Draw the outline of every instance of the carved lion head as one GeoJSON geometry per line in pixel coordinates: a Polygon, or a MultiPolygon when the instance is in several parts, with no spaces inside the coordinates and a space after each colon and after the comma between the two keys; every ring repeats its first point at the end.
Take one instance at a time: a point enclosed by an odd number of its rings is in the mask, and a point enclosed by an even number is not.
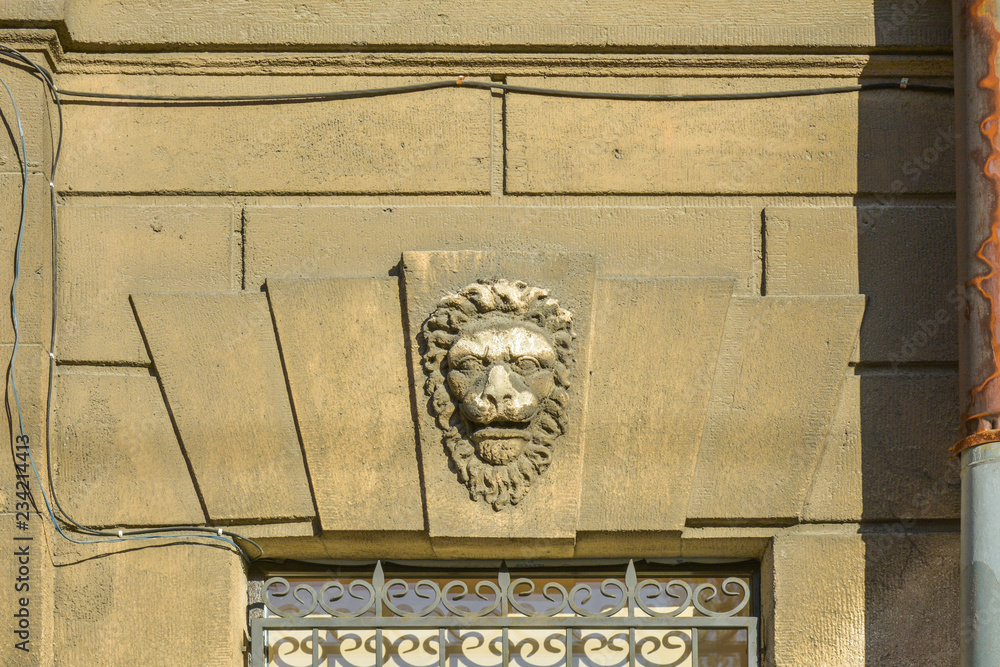
{"type": "Polygon", "coordinates": [[[521,502],[535,478],[549,468],[554,442],[565,432],[570,372],[573,360],[572,316],[544,289],[517,282],[500,279],[479,281],[443,298],[423,325],[420,336],[429,405],[443,433],[443,444],[460,481],[466,485],[473,500],[483,499],[496,510],[521,502]]]}

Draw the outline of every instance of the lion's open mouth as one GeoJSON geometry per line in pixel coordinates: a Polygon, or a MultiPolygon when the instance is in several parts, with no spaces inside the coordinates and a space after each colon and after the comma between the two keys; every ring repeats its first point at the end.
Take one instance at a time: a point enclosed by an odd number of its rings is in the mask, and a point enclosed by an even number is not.
{"type": "Polygon", "coordinates": [[[514,438],[522,439],[526,437],[525,431],[529,428],[531,422],[494,421],[475,430],[471,435],[472,440],[476,443],[486,440],[492,440],[514,438]]]}

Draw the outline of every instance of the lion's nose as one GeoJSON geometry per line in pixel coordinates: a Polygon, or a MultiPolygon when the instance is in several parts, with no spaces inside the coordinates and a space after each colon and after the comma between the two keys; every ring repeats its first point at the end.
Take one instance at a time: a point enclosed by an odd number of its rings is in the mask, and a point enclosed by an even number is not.
{"type": "Polygon", "coordinates": [[[490,369],[487,378],[486,385],[481,395],[495,406],[501,406],[510,401],[516,396],[517,392],[510,380],[509,372],[503,367],[499,365],[493,365],[490,369]]]}

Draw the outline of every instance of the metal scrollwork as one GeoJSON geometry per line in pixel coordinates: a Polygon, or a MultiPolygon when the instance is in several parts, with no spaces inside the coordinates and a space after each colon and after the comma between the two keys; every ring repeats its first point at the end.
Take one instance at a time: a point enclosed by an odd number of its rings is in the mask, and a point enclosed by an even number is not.
{"type": "Polygon", "coordinates": [[[733,596],[742,593],[742,597],[737,606],[730,610],[719,612],[707,609],[700,598],[705,593],[704,601],[706,602],[715,598],[718,593],[718,588],[712,584],[701,584],[696,588],[692,601],[696,609],[706,616],[719,618],[731,616],[737,614],[748,604],[750,597],[750,586],[741,579],[730,577],[723,582],[722,589],[726,595],[733,596]]]}
{"type": "Polygon", "coordinates": [[[689,667],[701,665],[706,652],[713,656],[743,654],[747,665],[757,665],[758,620],[747,611],[752,598],[749,578],[700,576],[638,579],[633,562],[628,564],[623,577],[576,579],[570,587],[566,578],[512,577],[504,567],[492,578],[420,579],[386,578],[379,561],[370,577],[340,581],[297,581],[277,576],[264,582],[265,617],[251,619],[251,667],[300,667],[338,664],[342,667],[480,667],[499,663],[500,667],[689,667]]]}
{"type": "Polygon", "coordinates": [[[542,588],[542,594],[545,599],[556,604],[546,609],[537,610],[518,601],[517,594],[525,597],[535,594],[535,582],[526,578],[519,578],[511,582],[507,590],[507,598],[510,606],[525,616],[534,617],[552,617],[564,610],[569,600],[569,594],[563,586],[555,582],[546,582],[542,588]],[[527,591],[523,590],[518,594],[516,588],[527,586],[527,591]],[[558,593],[558,599],[553,593],[558,593]]]}
{"type": "Polygon", "coordinates": [[[626,608],[629,617],[674,618],[694,614],[712,618],[725,618],[739,615],[750,603],[751,589],[746,580],[736,577],[726,578],[720,586],[715,583],[692,584],[680,579],[659,580],[651,579],[635,580],[634,565],[630,564],[625,579],[608,578],[598,583],[577,583],[570,590],[556,581],[541,582],[525,577],[512,579],[503,571],[496,580],[480,580],[471,585],[465,580],[454,580],[441,584],[427,579],[411,582],[397,578],[384,581],[380,565],[371,581],[358,579],[345,583],[336,580],[321,584],[301,583],[293,584],[283,577],[270,578],[265,584],[265,604],[271,615],[288,618],[301,618],[321,612],[335,618],[357,618],[373,612],[379,617],[420,618],[436,615],[445,617],[478,618],[512,613],[529,618],[551,618],[568,613],[581,618],[609,618],[619,616],[626,608]]]}
{"type": "Polygon", "coordinates": [[[591,587],[582,583],[576,584],[571,591],[569,602],[570,606],[579,616],[592,617],[610,617],[615,615],[623,609],[629,600],[629,589],[625,582],[614,579],[607,579],[600,583],[600,592],[604,597],[612,599],[619,597],[618,601],[607,608],[596,612],[588,610],[584,607],[592,598],[594,594],[591,587]],[[616,589],[616,593],[612,594],[611,589],[616,589]]]}
{"type": "Polygon", "coordinates": [[[357,617],[362,615],[372,608],[376,601],[376,592],[373,586],[368,581],[356,580],[349,583],[346,588],[337,581],[329,582],[320,588],[319,604],[321,608],[331,616],[343,618],[357,617]],[[359,589],[367,592],[367,602],[355,610],[346,612],[335,609],[332,605],[343,600],[345,593],[351,598],[358,600],[366,599],[356,594],[359,589]],[[327,593],[332,590],[337,592],[331,600],[327,601],[327,593]]]}
{"type": "Polygon", "coordinates": [[[434,612],[441,605],[442,593],[440,588],[435,582],[428,580],[421,580],[412,584],[400,579],[394,579],[385,583],[382,594],[382,599],[385,606],[396,615],[402,617],[424,617],[434,612]],[[396,605],[394,601],[405,599],[411,594],[419,599],[430,600],[429,604],[420,608],[410,611],[396,605]]]}
{"type": "Polygon", "coordinates": [[[281,577],[274,577],[265,583],[266,596],[265,603],[269,611],[278,616],[287,617],[303,617],[312,613],[317,606],[319,597],[313,587],[307,584],[298,584],[293,588],[287,580],[281,577]],[[284,600],[290,602],[288,598],[289,594],[299,604],[291,609],[274,606],[284,600]],[[272,586],[277,586],[278,590],[272,592],[272,586]],[[300,594],[308,595],[306,600],[300,594]]]}
{"type": "Polygon", "coordinates": [[[494,595],[492,603],[480,610],[475,611],[461,608],[454,605],[453,602],[461,602],[469,593],[468,585],[464,581],[456,580],[443,585],[441,604],[452,614],[459,617],[471,618],[485,616],[491,614],[499,608],[504,595],[499,585],[491,581],[483,580],[476,583],[475,592],[478,599],[486,601],[490,599],[482,593],[487,590],[494,595]],[[449,600],[449,594],[456,590],[460,591],[449,600]]]}
{"type": "Polygon", "coordinates": [[[651,617],[676,617],[686,610],[694,599],[694,594],[689,583],[682,580],[675,579],[665,582],[648,579],[637,583],[635,591],[635,602],[640,609],[651,617]],[[671,594],[673,590],[679,590],[684,592],[684,598],[678,603],[670,607],[668,611],[662,611],[652,608],[643,597],[643,592],[652,588],[656,593],[645,597],[652,599],[664,596],[677,597],[671,594]]]}

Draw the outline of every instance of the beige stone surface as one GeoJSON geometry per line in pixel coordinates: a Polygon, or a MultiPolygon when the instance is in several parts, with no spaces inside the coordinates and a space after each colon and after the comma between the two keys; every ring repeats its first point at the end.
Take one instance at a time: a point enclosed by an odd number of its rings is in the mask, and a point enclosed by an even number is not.
{"type": "Polygon", "coordinates": [[[486,538],[446,537],[431,537],[434,558],[445,560],[451,560],[468,558],[482,560],[499,558],[504,559],[566,559],[574,556],[574,538],[551,538],[545,539],[523,538],[507,538],[501,540],[486,538]]]}
{"type": "Polygon", "coordinates": [[[430,539],[426,531],[392,532],[354,531],[326,533],[323,537],[330,558],[362,559],[395,558],[430,559],[435,558],[430,539]]]}
{"type": "MultiPolygon", "coordinates": [[[[17,293],[18,323],[21,343],[43,343],[48,347],[51,318],[51,230],[48,179],[40,175],[31,175],[29,179],[25,229],[22,244],[19,279],[17,293]]],[[[0,173],[0,254],[9,260],[4,262],[0,282],[8,289],[14,278],[14,261],[21,210],[22,180],[20,174],[0,173]]],[[[0,320],[0,343],[13,343],[14,335],[12,320],[8,316],[0,320]]]]}
{"type": "Polygon", "coordinates": [[[403,254],[404,284],[413,376],[416,380],[421,466],[429,534],[432,539],[441,538],[442,549],[449,539],[507,538],[513,540],[535,538],[572,543],[579,516],[587,398],[592,301],[594,286],[594,256],[577,253],[410,252],[403,254]],[[575,362],[571,372],[566,432],[555,440],[550,467],[536,478],[526,496],[517,504],[497,511],[483,501],[470,501],[468,489],[453,472],[424,388],[424,372],[416,333],[443,296],[461,289],[479,279],[496,277],[523,281],[549,290],[552,297],[573,315],[575,362]]]}
{"type": "Polygon", "coordinates": [[[802,513],[802,520],[812,522],[856,522],[862,518],[864,504],[862,470],[863,461],[861,437],[861,378],[850,368],[844,380],[841,395],[826,438],[820,460],[812,477],[812,485],[805,502],[802,513]]]}
{"type": "Polygon", "coordinates": [[[209,517],[211,522],[306,518],[314,516],[315,512],[265,293],[238,293],[234,294],[132,294],[132,299],[146,340],[209,517]]]}
{"type": "Polygon", "coordinates": [[[205,517],[156,379],[143,369],[141,373],[103,372],[92,374],[63,373],[57,376],[54,391],[56,397],[52,438],[54,477],[61,505],[72,518],[85,525],[101,527],[204,524],[205,517]]]}
{"type": "MultiPolygon", "coordinates": [[[[18,350],[14,373],[21,410],[21,420],[18,419],[13,392],[5,394],[10,403],[10,419],[6,410],[0,411],[0,423],[6,448],[7,476],[0,478],[0,512],[11,513],[24,510],[23,499],[17,497],[17,473],[23,473],[28,476],[27,483],[35,499],[35,504],[31,509],[44,512],[44,506],[41,496],[37,492],[39,482],[30,466],[28,450],[43,484],[48,482],[46,453],[44,443],[44,413],[48,355],[39,345],[21,345],[18,350]],[[24,423],[24,433],[27,437],[29,450],[18,447],[19,443],[13,440],[20,435],[19,422],[24,423]]],[[[13,350],[13,345],[0,345],[0,357],[5,371],[10,361],[13,350]]]]}
{"type": "Polygon", "coordinates": [[[383,559],[436,559],[427,531],[363,531],[327,531],[313,537],[258,537],[254,539],[263,549],[267,558],[368,560],[383,559]]]}
{"type": "Polygon", "coordinates": [[[574,558],[622,558],[667,557],[681,554],[681,540],[679,532],[625,531],[603,532],[581,531],[577,531],[575,549],[573,554],[574,558]]]}
{"type": "Polygon", "coordinates": [[[905,521],[916,519],[957,519],[960,515],[960,485],[958,461],[948,454],[948,448],[958,440],[959,409],[957,375],[950,371],[899,374],[872,373],[861,376],[861,417],[863,515],[866,520],[905,521]]]}
{"type": "MultiPolygon", "coordinates": [[[[889,193],[894,196],[933,192],[950,193],[955,191],[954,167],[955,161],[954,96],[945,94],[914,95],[898,90],[865,91],[860,97],[856,127],[858,146],[858,193],[889,193]]],[[[943,80],[944,84],[951,85],[951,80],[943,80]]]]}
{"type": "Polygon", "coordinates": [[[858,667],[885,663],[866,661],[865,588],[866,569],[865,544],[859,535],[782,535],[776,537],[762,565],[764,616],[771,621],[764,623],[765,641],[768,648],[766,665],[786,667],[858,667]]]}
{"type": "MultiPolygon", "coordinates": [[[[860,207],[769,207],[765,210],[764,283],[767,294],[811,294],[864,293],[867,297],[866,314],[860,334],[861,360],[899,364],[957,360],[957,323],[962,304],[957,286],[954,222],[955,209],[949,202],[933,205],[895,205],[887,199],[860,207]]],[[[908,173],[916,167],[904,167],[908,173]]]]}
{"type": "Polygon", "coordinates": [[[266,538],[281,539],[314,538],[318,533],[316,522],[312,520],[301,520],[288,522],[266,523],[262,522],[251,524],[237,524],[230,526],[219,526],[226,530],[231,531],[241,536],[255,541],[266,538]]]}
{"type": "Polygon", "coordinates": [[[417,461],[416,434],[411,406],[410,383],[398,279],[267,279],[267,289],[313,485],[320,520],[323,530],[424,530],[423,504],[417,461]]]}
{"type": "Polygon", "coordinates": [[[741,526],[737,527],[718,526],[706,527],[692,527],[688,526],[681,532],[680,556],[687,558],[707,559],[730,558],[762,560],[775,534],[783,529],[774,527],[762,527],[758,528],[741,526]]]}
{"type": "MultiPolygon", "coordinates": [[[[17,120],[19,114],[24,136],[25,150],[29,172],[36,173],[47,171],[51,155],[51,137],[47,128],[49,117],[46,110],[45,89],[42,83],[21,67],[4,66],[2,78],[13,94],[18,113],[17,115],[6,90],[0,87],[0,112],[5,120],[4,127],[4,138],[0,143],[0,173],[21,174],[22,166],[20,155],[21,151],[17,120]]],[[[39,53],[33,53],[29,56],[36,60],[41,57],[39,53]]]]}
{"type": "Polygon", "coordinates": [[[47,518],[35,513],[31,514],[27,530],[18,530],[16,522],[24,517],[11,513],[0,513],[0,535],[5,553],[0,562],[0,575],[6,583],[0,593],[0,611],[3,615],[6,638],[0,645],[0,663],[8,667],[41,667],[53,664],[54,624],[53,567],[49,554],[52,530],[47,518]],[[23,646],[27,651],[17,648],[17,644],[26,641],[23,646]],[[17,635],[23,631],[27,635],[17,635]]]}
{"type": "Polygon", "coordinates": [[[0,19],[6,22],[31,21],[56,21],[64,18],[65,0],[10,0],[0,7],[0,19]]]}
{"type": "Polygon", "coordinates": [[[460,250],[492,250],[509,252],[576,251],[596,253],[598,275],[661,276],[731,276],[737,278],[737,291],[755,290],[753,242],[761,221],[748,206],[669,206],[553,205],[534,200],[510,203],[483,200],[462,206],[419,204],[316,206],[248,206],[245,211],[246,289],[258,288],[268,276],[324,276],[339,275],[384,276],[399,263],[400,252],[418,249],[460,250]]]}
{"type": "Polygon", "coordinates": [[[231,551],[206,545],[177,544],[170,546],[136,546],[132,550],[58,567],[55,576],[55,629],[54,636],[56,664],[70,667],[90,665],[194,665],[230,667],[241,663],[247,599],[246,582],[240,558],[231,551]]]}
{"type": "MultiPolygon", "coordinates": [[[[215,193],[414,192],[488,192],[490,168],[490,93],[439,89],[405,95],[306,104],[113,106],[84,104],[66,104],[66,122],[72,127],[88,127],[88,133],[66,144],[60,188],[77,192],[204,192],[215,193]]],[[[142,77],[100,75],[64,77],[62,84],[69,88],[132,94],[181,95],[258,95],[382,88],[427,81],[419,78],[377,77],[213,77],[166,76],[142,77]]]]}
{"type": "Polygon", "coordinates": [[[960,611],[959,586],[960,537],[957,532],[894,534],[869,533],[863,536],[866,549],[865,586],[865,627],[867,664],[889,667],[906,667],[928,665],[959,666],[960,611]]]}
{"type": "Polygon", "coordinates": [[[681,530],[686,521],[688,501],[732,287],[729,280],[704,278],[598,279],[594,301],[594,330],[584,476],[579,529],[589,531],[681,530]]]}
{"type": "Polygon", "coordinates": [[[239,255],[233,252],[232,228],[240,221],[231,206],[217,203],[174,206],[147,206],[137,200],[134,204],[120,203],[61,206],[59,213],[59,292],[58,353],[60,360],[111,362],[148,363],[149,359],[128,300],[129,293],[149,291],[225,291],[232,288],[239,255]]]}
{"type": "Polygon", "coordinates": [[[854,346],[863,311],[863,298],[859,296],[734,298],[730,303],[701,449],[699,453],[688,516],[693,521],[731,523],[740,519],[793,520],[798,518],[834,412],[850,354],[854,346]]]}
{"type": "Polygon", "coordinates": [[[874,3],[861,0],[825,0],[818,2],[768,0],[759,2],[711,0],[694,6],[677,0],[648,4],[637,0],[557,3],[553,0],[518,2],[450,0],[430,6],[418,4],[387,4],[358,0],[334,3],[302,3],[293,8],[276,0],[257,1],[248,7],[233,0],[223,0],[207,4],[186,0],[173,0],[152,5],[136,0],[69,0],[64,9],[65,24],[74,41],[90,45],[132,47],[147,45],[250,45],[363,46],[416,45],[439,50],[442,46],[655,47],[801,47],[818,48],[923,45],[944,49],[950,46],[950,14],[945,0],[913,3],[874,3]]]}
{"type": "Polygon", "coordinates": [[[958,359],[957,327],[964,308],[961,292],[957,287],[955,209],[949,204],[934,206],[863,207],[858,209],[858,259],[860,291],[868,296],[866,315],[860,335],[862,361],[888,361],[895,364],[931,361],[954,361],[958,359]]]}
{"type": "Polygon", "coordinates": [[[858,215],[855,207],[767,207],[764,212],[765,282],[766,294],[798,295],[819,294],[858,294],[858,270],[857,263],[858,215]]]}
{"type": "MultiPolygon", "coordinates": [[[[931,146],[950,125],[954,114],[951,99],[945,96],[903,100],[904,91],[873,93],[826,96],[821,104],[809,97],[737,101],[682,102],[652,102],[556,99],[547,97],[511,96],[507,102],[507,188],[510,193],[733,194],[849,194],[857,192],[890,192],[897,173],[893,168],[903,146],[931,146]],[[864,150],[859,152],[859,128],[855,121],[861,110],[869,110],[863,130],[872,140],[863,142],[864,150]]],[[[673,79],[559,79],[560,87],[621,92],[692,93],[757,91],[816,87],[815,79],[673,79]]],[[[919,173],[914,189],[924,192],[954,192],[954,178],[945,152],[930,167],[919,173]]],[[[510,82],[541,87],[552,87],[550,79],[519,78],[510,82]]],[[[855,80],[824,79],[824,86],[853,85],[855,80]]]]}

